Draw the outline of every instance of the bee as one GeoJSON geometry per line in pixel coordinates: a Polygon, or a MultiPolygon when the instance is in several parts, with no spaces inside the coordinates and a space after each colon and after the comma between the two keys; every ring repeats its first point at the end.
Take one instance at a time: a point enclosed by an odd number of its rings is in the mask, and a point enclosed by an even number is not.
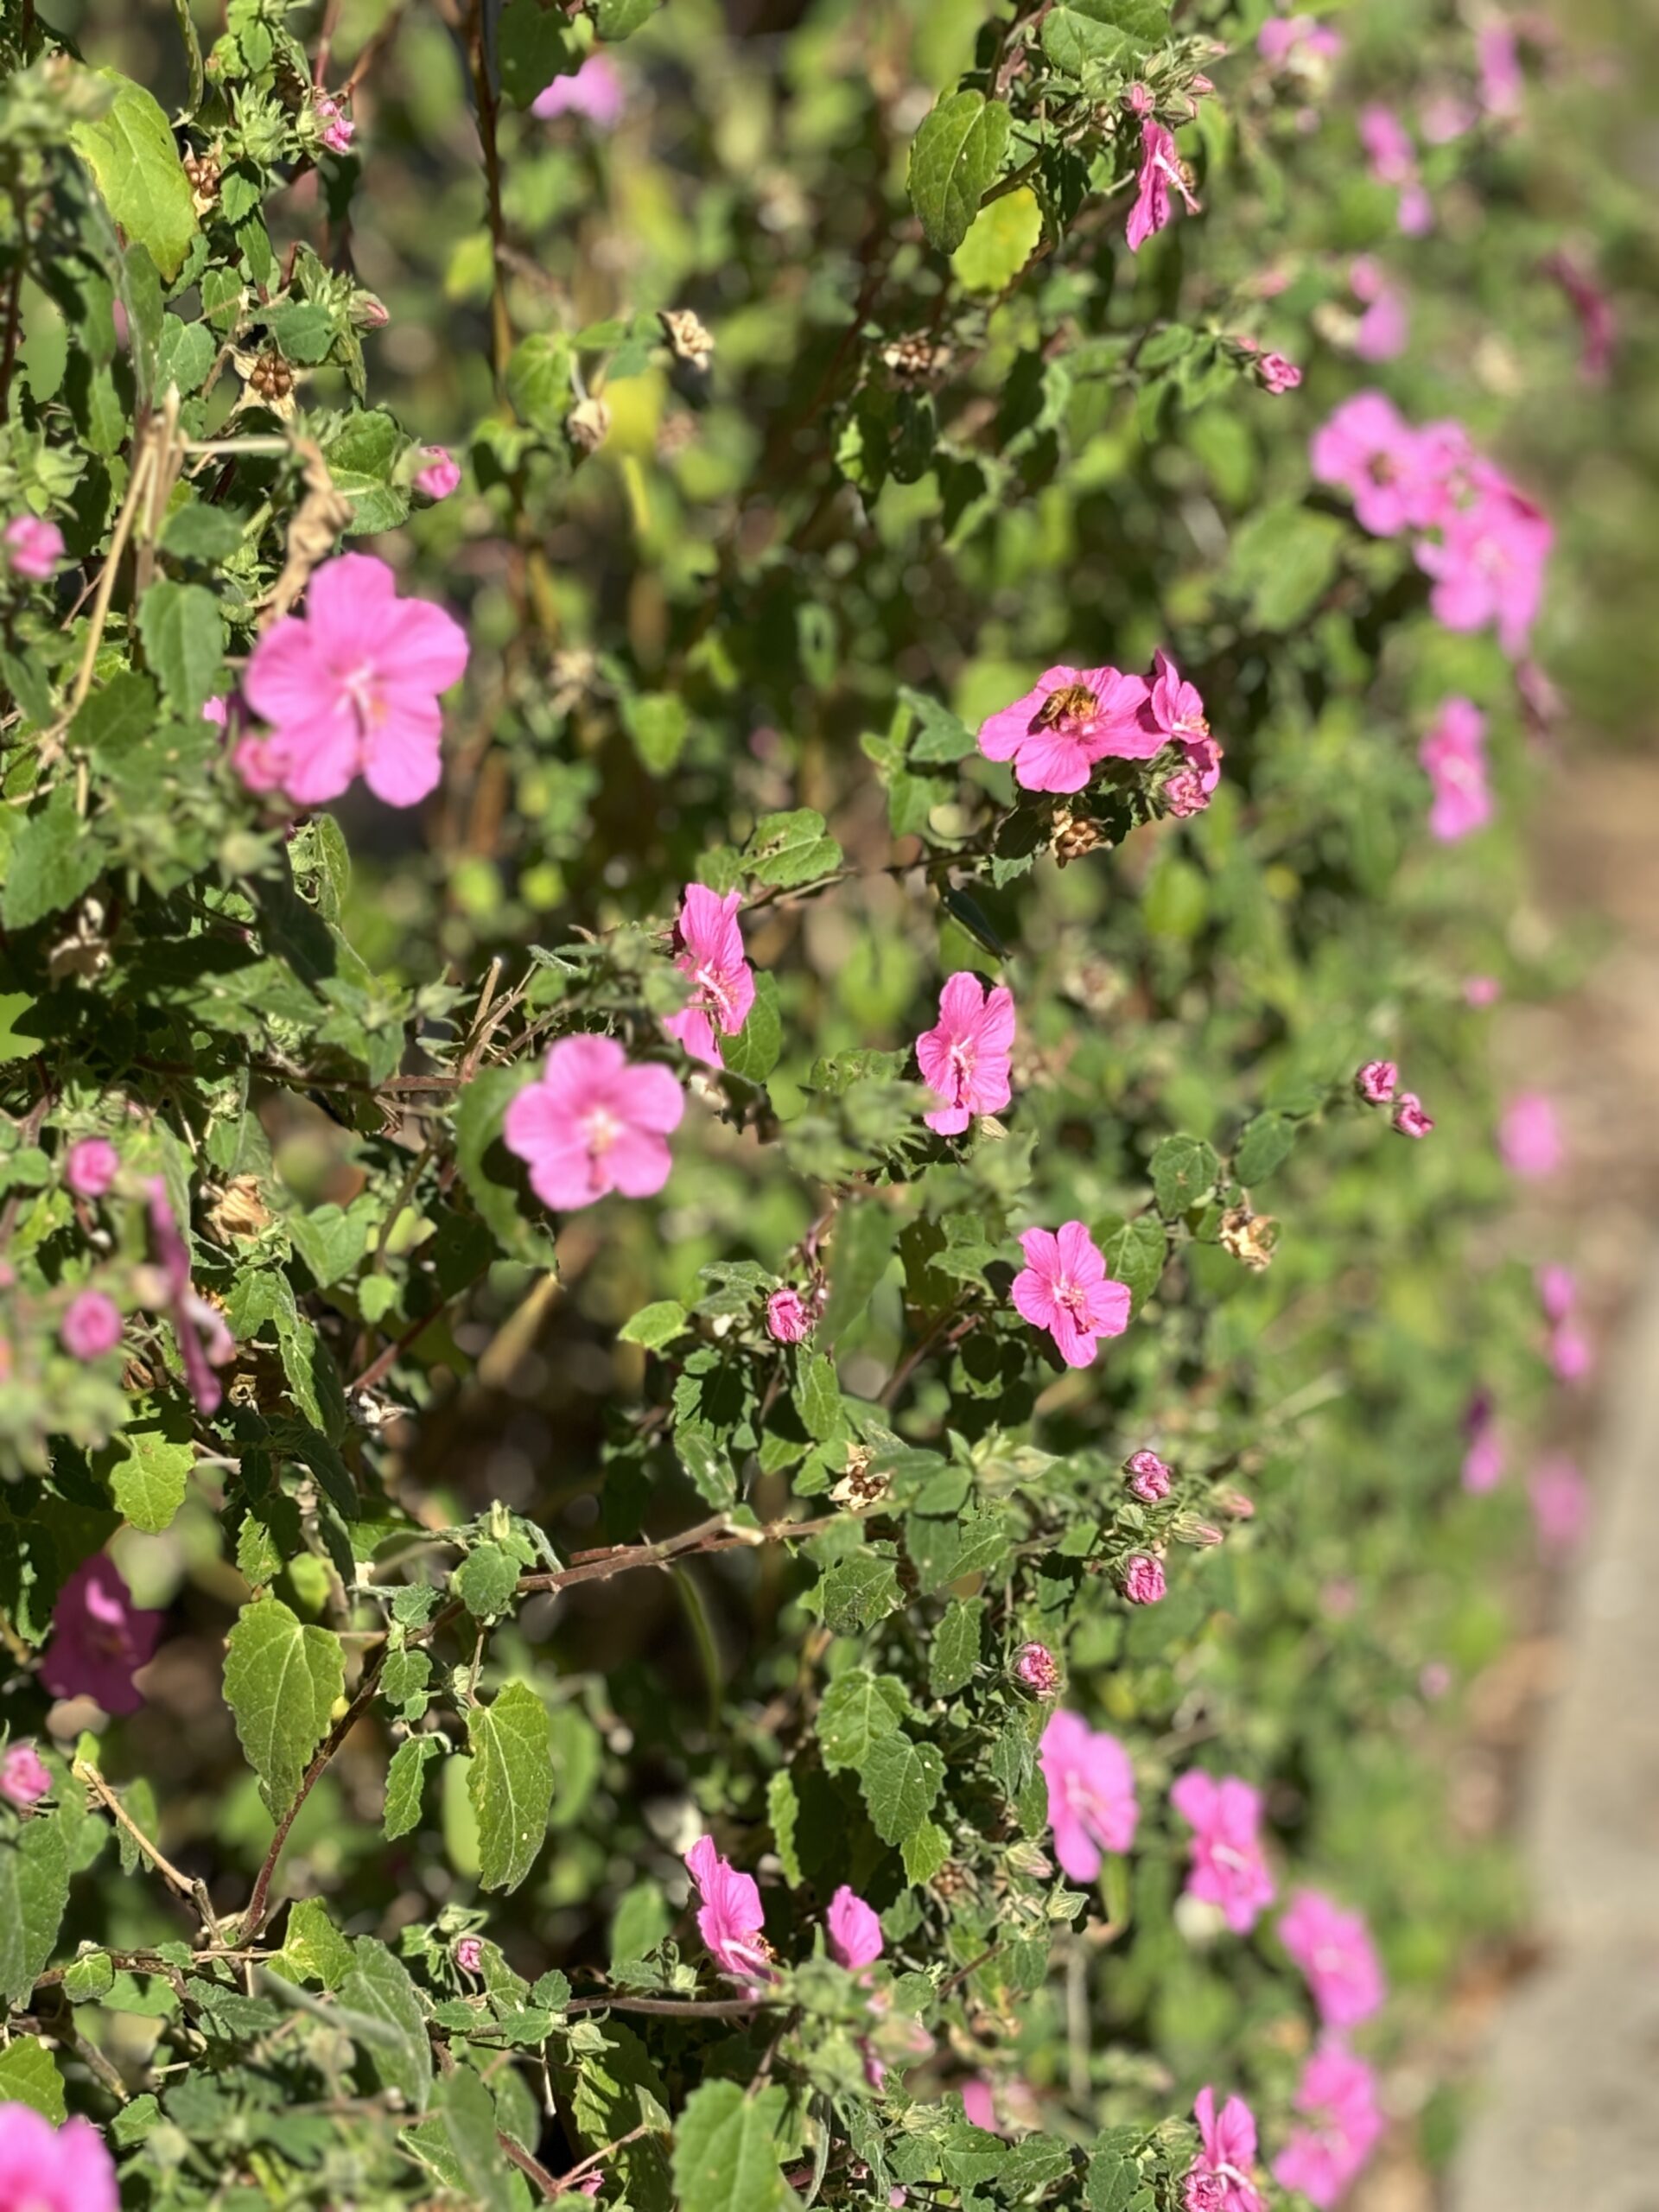
{"type": "Polygon", "coordinates": [[[1036,733],[1053,728],[1068,720],[1085,718],[1096,713],[1098,703],[1092,690],[1084,683],[1078,683],[1058,687],[1048,695],[1029,725],[1030,732],[1036,733]]]}

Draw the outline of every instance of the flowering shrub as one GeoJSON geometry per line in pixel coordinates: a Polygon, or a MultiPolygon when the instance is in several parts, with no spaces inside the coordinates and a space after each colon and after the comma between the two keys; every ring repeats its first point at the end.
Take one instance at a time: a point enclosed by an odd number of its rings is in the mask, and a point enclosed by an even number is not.
{"type": "MultiPolygon", "coordinates": [[[[1482,193],[1519,162],[1548,55],[1421,0],[1293,18],[1248,0],[826,8],[753,36],[688,0],[332,10],[308,47],[278,0],[234,0],[205,54],[185,12],[148,89],[22,7],[3,36],[0,554],[4,734],[0,1482],[0,2207],[601,2202],[743,2212],[808,2202],[1218,2212],[1341,2199],[1383,2132],[1385,2064],[1507,1897],[1487,1851],[1446,1850],[1425,1708],[1502,1634],[1481,1579],[1509,1431],[1586,1356],[1558,1255],[1493,1263],[1492,1214],[1561,1153],[1548,1098],[1496,1109],[1480,1074],[1484,1007],[1527,976],[1501,931],[1552,536],[1462,368],[1487,307],[1462,293],[1482,193]]],[[[1552,1544],[1582,1518],[1576,1471],[1546,1459],[1532,1489],[1552,1544]]]]}

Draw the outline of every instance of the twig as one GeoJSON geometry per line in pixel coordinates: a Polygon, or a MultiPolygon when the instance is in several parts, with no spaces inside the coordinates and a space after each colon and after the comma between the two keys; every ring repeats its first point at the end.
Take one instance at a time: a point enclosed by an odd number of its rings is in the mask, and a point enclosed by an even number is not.
{"type": "Polygon", "coordinates": [[[375,1696],[385,1655],[384,1648],[367,1662],[362,1680],[346,1713],[334,1725],[302,1775],[296,1794],[277,1822],[276,1831],[257,1875],[249,1904],[239,1923],[238,1933],[245,1944],[257,1936],[269,1914],[269,1894],[275,1869],[293,1824],[313,1788],[375,1696]]]}
{"type": "Polygon", "coordinates": [[[635,2141],[658,2131],[650,2122],[644,2122],[586,2158],[557,2178],[555,2187],[557,2193],[568,2192],[582,2177],[604,2163],[617,2152],[635,2141]]]}
{"type": "Polygon", "coordinates": [[[208,1903],[205,1885],[183,1874],[170,1862],[129,1814],[96,1767],[77,1757],[72,1764],[73,1777],[92,1790],[154,1866],[181,1895],[193,1904],[217,1940],[219,1936],[219,1924],[208,1903]]]}
{"type": "Polygon", "coordinates": [[[568,2014],[604,2010],[646,2014],[670,2018],[742,2018],[759,2010],[791,2008],[794,2000],[782,1996],[769,1997],[758,1993],[751,1996],[726,1999],[681,1999],[600,1996],[573,1999],[563,2008],[568,2014]]]}

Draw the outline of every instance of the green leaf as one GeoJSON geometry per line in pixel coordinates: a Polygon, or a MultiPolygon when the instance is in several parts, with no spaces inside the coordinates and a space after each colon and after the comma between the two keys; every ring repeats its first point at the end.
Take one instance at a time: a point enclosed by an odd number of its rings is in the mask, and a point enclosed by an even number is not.
{"type": "Polygon", "coordinates": [[[62,1988],[73,2005],[100,2000],[110,1993],[113,1986],[115,1974],[112,1960],[107,1952],[94,1951],[82,1954],[65,1970],[62,1988]]]}
{"type": "Polygon", "coordinates": [[[479,1829],[480,1881],[483,1889],[515,1889],[525,1878],[544,1839],[552,1800],[553,1774],[548,1714],[539,1695],[526,1683],[511,1681],[489,1706],[474,1706],[467,1713],[468,1740],[473,1755],[467,1776],[467,1792],[479,1829]]]}
{"type": "Polygon", "coordinates": [[[299,1900],[290,1906],[282,1949],[269,1963],[283,1978],[300,1982],[314,1978],[331,1991],[338,1988],[353,1968],[352,1946],[334,1923],[321,1899],[299,1900]]]}
{"type": "Polygon", "coordinates": [[[677,694],[655,692],[648,693],[625,693],[620,702],[621,718],[643,766],[653,776],[666,776],[679,760],[690,730],[690,713],[684,702],[677,694]]]}
{"type": "Polygon", "coordinates": [[[1090,2154],[1085,2184],[1086,2200],[1090,2212],[1125,2212],[1141,2181],[1140,2167],[1130,2158],[1102,2141],[1090,2154]]]}
{"type": "Polygon", "coordinates": [[[117,1441],[113,1462],[101,1470],[107,1474],[116,1506],[129,1524],[148,1535],[158,1535],[170,1526],[183,1501],[195,1455],[191,1441],[169,1439],[159,1422],[126,1428],[117,1441]]]}
{"type": "Polygon", "coordinates": [[[776,1851],[785,1880],[791,1888],[799,1887],[804,1878],[797,1847],[797,1832],[801,1806],[790,1770],[781,1768],[770,1777],[766,1794],[767,1811],[776,1851]]]}
{"type": "Polygon", "coordinates": [[[979,1660],[984,1600],[977,1599],[951,1602],[934,1635],[931,1651],[929,1686],[935,1696],[950,1696],[963,1688],[972,1677],[979,1660]]]}
{"type": "Polygon", "coordinates": [[[1132,1310],[1138,1312],[1160,1282],[1167,1255],[1166,1232],[1160,1220],[1147,1213],[1129,1221],[1118,1224],[1101,1235],[1100,1243],[1109,1276],[1125,1284],[1131,1291],[1132,1310]]]}
{"type": "Polygon", "coordinates": [[[25,819],[10,852],[0,914],[8,931],[25,929],[74,902],[99,876],[103,861],[103,851],[77,812],[73,779],[59,782],[43,806],[25,819]]]}
{"type": "Polygon", "coordinates": [[[890,1556],[868,1554],[835,1563],[823,1574],[819,1592],[824,1624],[838,1635],[852,1635],[863,1630],[897,1609],[901,1601],[895,1560],[890,1556]]]}
{"type": "Polygon", "coordinates": [[[874,1829],[883,1841],[897,1847],[913,1835],[931,1811],[944,1782],[944,1763],[939,1752],[931,1745],[918,1745],[906,1735],[897,1733],[876,1739],[870,1746],[860,1771],[860,1785],[874,1829]]]}
{"type": "Polygon", "coordinates": [[[396,420],[384,410],[373,409],[350,413],[338,435],[324,447],[324,455],[335,489],[353,504],[353,518],[346,529],[350,535],[372,534],[397,526],[407,518],[410,501],[408,488],[397,481],[395,472],[409,442],[396,420]]]}
{"type": "Polygon", "coordinates": [[[947,1862],[950,1856],[950,1838],[931,1821],[924,1821],[903,1842],[902,1853],[907,1883],[915,1887],[928,1884],[947,1862]]]}
{"type": "Polygon", "coordinates": [[[67,1900],[69,1870],[66,1838],[59,1818],[37,1816],[29,1819],[15,1840],[0,1841],[0,2003],[20,2005],[48,1963],[67,1900]]]}
{"type": "Polygon", "coordinates": [[[878,1675],[857,1667],[835,1677],[824,1691],[814,1725],[825,1768],[832,1772],[862,1767],[874,1744],[899,1732],[910,1704],[903,1682],[894,1675],[878,1675]]]}
{"type": "Polygon", "coordinates": [[[505,379],[507,396],[519,421],[529,428],[553,436],[559,434],[575,397],[572,378],[574,351],[567,339],[537,332],[520,341],[509,359],[505,379]]]}
{"type": "Polygon", "coordinates": [[[690,1325],[686,1307],[677,1300],[670,1299],[653,1302],[637,1312],[618,1332],[618,1340],[655,1350],[686,1333],[690,1325]]]}
{"type": "Polygon", "coordinates": [[[295,1797],[304,1770],[328,1728],[332,1707],[344,1689],[344,1654],[336,1634],[316,1624],[303,1624],[286,1605],[264,1595],[243,1608],[228,1637],[223,1690],[234,1718],[238,1740],[259,1778],[261,1795],[274,1819],[280,1816],[295,1797]]]}
{"type": "Polygon", "coordinates": [[[292,302],[270,311],[266,318],[271,333],[285,359],[291,363],[311,366],[324,360],[339,335],[334,317],[327,308],[315,302],[292,302]]]}
{"type": "Polygon", "coordinates": [[[1082,76],[1085,65],[1131,65],[1167,39],[1170,29],[1166,0],[1061,0],[1043,19],[1041,36],[1045,52],[1056,67],[1074,76],[1082,76]]]}
{"type": "Polygon", "coordinates": [[[461,1176],[474,1208],[507,1255],[526,1264],[550,1271],[556,1265],[552,1241],[547,1230],[527,1216],[524,1207],[537,1204],[525,1185],[522,1198],[523,1169],[502,1142],[501,1132],[507,1105],[534,1071],[521,1065],[486,1068],[475,1073],[461,1094],[454,1117],[455,1156],[461,1176]]]}
{"type": "Polygon", "coordinates": [[[47,2044],[34,2037],[19,2037],[0,2051],[0,2103],[18,2103],[30,2107],[55,2126],[62,2126],[67,2114],[62,2080],[47,2044]]]}
{"type": "Polygon", "coordinates": [[[231,510],[212,506],[198,500],[176,511],[168,518],[161,539],[163,551],[174,556],[213,564],[225,561],[240,546],[246,518],[231,510]]]}
{"type": "Polygon", "coordinates": [[[786,2091],[775,2083],[751,2095],[736,2082],[716,2080],[702,2082],[687,2101],[674,2133],[673,2177],[679,2212],[779,2212],[787,2195],[780,2167],[778,2138],[787,2103],[786,2091]]]}
{"type": "Polygon", "coordinates": [[[968,290],[996,295],[1006,289],[1030,258],[1042,234],[1042,212],[1034,193],[1023,187],[982,207],[961,245],[952,256],[952,269],[959,283],[968,290]]]}
{"type": "Polygon", "coordinates": [[[145,247],[160,273],[170,283],[177,275],[198,228],[191,188],[164,111],[150,92],[111,69],[90,73],[114,92],[111,105],[98,119],[71,124],[70,140],[91,169],[109,212],[130,239],[145,247]]]}
{"type": "Polygon", "coordinates": [[[836,1217],[830,1259],[830,1295],[823,1318],[823,1332],[832,1344],[863,1314],[893,1256],[900,1224],[893,1211],[875,1199],[844,1205],[836,1217]]]}
{"type": "Polygon", "coordinates": [[[338,1994],[346,2031],[371,2056],[382,2086],[402,2094],[407,2107],[416,2113],[425,2109],[432,2085],[432,2059],[424,2017],[414,1983],[401,1961],[375,1938],[359,1937],[353,1946],[355,1965],[340,1984],[338,1994]]]}
{"type": "Polygon", "coordinates": [[[830,874],[842,864],[841,846],[825,833],[824,817],[814,809],[803,809],[764,816],[756,824],[744,851],[744,868],[758,884],[789,889],[830,874]]]}
{"type": "Polygon", "coordinates": [[[909,194],[930,244],[944,252],[952,254],[966,237],[984,195],[1003,166],[1011,126],[1009,110],[1001,101],[988,102],[977,90],[944,95],[921,124],[912,146],[909,164],[909,194]]]}
{"type": "Polygon", "coordinates": [[[841,1395],[835,1362],[823,1353],[811,1352],[801,1358],[792,1393],[794,1405],[809,1435],[817,1441],[826,1441],[834,1436],[842,1426],[841,1395]]]}
{"type": "Polygon", "coordinates": [[[1351,532],[1339,518],[1284,503],[1262,509],[1241,526],[1231,544],[1227,582],[1247,598],[1249,617],[1259,629],[1282,633],[1299,627],[1317,605],[1336,574],[1351,532]]]}
{"type": "Polygon", "coordinates": [[[407,1738],[394,1752],[388,1769],[382,1831],[389,1841],[412,1831],[420,1821],[425,1766],[443,1748],[441,1739],[430,1734],[407,1738]]]}
{"type": "Polygon", "coordinates": [[[1169,1218],[1184,1213],[1207,1196],[1215,1185],[1220,1164],[1214,1149],[1206,1142],[1185,1135],[1176,1135],[1161,1139],[1152,1154],[1151,1170],[1155,1198],[1160,1212],[1169,1218]]]}
{"type": "Polygon", "coordinates": [[[516,106],[524,110],[560,75],[574,73],[580,66],[584,53],[561,10],[542,5],[541,0],[510,0],[499,17],[497,36],[501,87],[516,106]]]}
{"type": "Polygon", "coordinates": [[[720,1036],[719,1043],[722,1064],[734,1073],[754,1084],[762,1084],[775,1068],[781,1053],[784,1033],[776,977],[765,971],[756,978],[756,995],[741,1029],[735,1036],[720,1036]]]}
{"type": "Polygon", "coordinates": [[[436,2101],[469,2202],[486,2212],[516,2212],[524,2201],[515,2170],[505,2158],[498,2142],[495,2109],[487,2088],[469,2065],[458,2064],[440,2082],[436,2101]]]}
{"type": "Polygon", "coordinates": [[[489,1541],[476,1545],[450,1576],[450,1589],[476,1621],[487,1622],[510,1611],[518,1578],[518,1562],[499,1546],[489,1541]]]}
{"type": "Polygon", "coordinates": [[[1294,1146],[1298,1128],[1296,1122],[1282,1115],[1268,1112],[1257,1116],[1243,1130],[1232,1160],[1233,1173],[1239,1182],[1248,1186],[1267,1179],[1285,1161],[1294,1146]]]}
{"type": "Polygon", "coordinates": [[[226,647],[225,630],[216,598],[202,585],[164,580],[153,584],[141,602],[139,626],[148,661],[161,680],[164,692],[185,719],[198,717],[206,701],[217,689],[226,647]]]}
{"type": "Polygon", "coordinates": [[[600,39],[611,41],[625,40],[643,25],[662,3],[662,0],[597,0],[594,14],[595,27],[600,39]]]}

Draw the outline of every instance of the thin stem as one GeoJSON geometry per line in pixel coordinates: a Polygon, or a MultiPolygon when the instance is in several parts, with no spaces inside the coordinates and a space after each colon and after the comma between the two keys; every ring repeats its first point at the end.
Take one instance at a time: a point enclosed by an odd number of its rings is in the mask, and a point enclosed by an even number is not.
{"type": "Polygon", "coordinates": [[[657,2131],[650,2122],[644,2122],[588,2156],[556,2179],[556,2190],[559,2193],[568,2192],[587,2174],[601,2165],[620,2149],[657,2131]]]}
{"type": "Polygon", "coordinates": [[[487,224],[492,243],[493,279],[492,308],[492,361],[498,386],[503,383],[513,346],[513,334],[505,289],[505,232],[498,138],[499,101],[491,70],[484,0],[472,0],[469,40],[479,126],[485,169],[487,224]]]}
{"type": "Polygon", "coordinates": [[[362,1680],[345,1714],[335,1723],[303,1774],[295,1797],[282,1815],[256,1878],[248,1908],[242,1917],[238,1932],[245,1943],[258,1934],[269,1913],[269,1894],[274,1872],[293,1824],[313,1788],[375,1696],[385,1655],[385,1648],[368,1661],[362,1680]]]}
{"type": "Polygon", "coordinates": [[[207,1901],[204,1885],[185,1875],[170,1862],[130,1815],[95,1766],[78,1758],[72,1764],[73,1777],[91,1789],[147,1859],[175,1889],[196,1908],[217,1939],[219,1926],[207,1901]]]}
{"type": "Polygon", "coordinates": [[[670,2018],[744,2018],[756,2011],[791,2007],[794,2000],[782,1996],[768,1997],[758,1993],[753,1996],[705,1999],[679,1999],[601,1996],[571,2000],[564,2009],[569,2014],[604,2010],[645,2014],[670,2018]]]}

